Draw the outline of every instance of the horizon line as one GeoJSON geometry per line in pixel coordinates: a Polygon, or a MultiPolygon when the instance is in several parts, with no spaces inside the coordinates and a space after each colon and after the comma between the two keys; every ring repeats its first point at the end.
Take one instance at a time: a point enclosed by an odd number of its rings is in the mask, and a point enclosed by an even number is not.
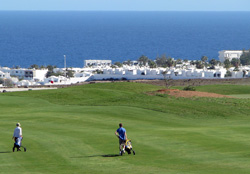
{"type": "Polygon", "coordinates": [[[29,12],[250,12],[250,9],[249,11],[231,10],[1,10],[0,8],[0,12],[26,12],[24,11],[29,12]]]}

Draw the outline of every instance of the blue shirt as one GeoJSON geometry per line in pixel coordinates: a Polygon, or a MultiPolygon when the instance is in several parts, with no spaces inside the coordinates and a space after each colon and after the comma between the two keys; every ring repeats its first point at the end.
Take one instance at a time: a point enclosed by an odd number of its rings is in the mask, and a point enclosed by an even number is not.
{"type": "Polygon", "coordinates": [[[121,127],[117,129],[118,135],[119,133],[119,137],[121,140],[125,140],[126,139],[125,135],[126,131],[126,129],[122,127],[121,127]]]}

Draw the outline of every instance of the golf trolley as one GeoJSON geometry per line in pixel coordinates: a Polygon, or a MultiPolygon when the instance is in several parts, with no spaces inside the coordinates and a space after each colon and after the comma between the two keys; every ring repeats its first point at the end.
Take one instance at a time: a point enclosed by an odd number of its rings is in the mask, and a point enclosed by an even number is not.
{"type": "Polygon", "coordinates": [[[131,154],[132,151],[134,156],[135,154],[135,152],[132,148],[132,143],[130,139],[127,139],[125,143],[125,148],[125,149],[124,148],[123,150],[124,144],[121,144],[120,150],[121,149],[123,149],[120,153],[120,155],[126,154],[125,153],[125,151],[129,154],[131,154]]]}
{"type": "Polygon", "coordinates": [[[16,148],[18,150],[16,151],[21,151],[21,146],[23,149],[25,153],[26,151],[26,147],[22,146],[22,143],[21,142],[23,138],[21,137],[17,138],[16,137],[14,145],[12,149],[12,150],[14,153],[16,148]]]}

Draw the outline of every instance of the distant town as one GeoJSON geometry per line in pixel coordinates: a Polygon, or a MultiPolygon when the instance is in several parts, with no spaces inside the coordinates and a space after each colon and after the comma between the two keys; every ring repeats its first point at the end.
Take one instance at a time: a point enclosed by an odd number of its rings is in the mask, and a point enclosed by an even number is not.
{"type": "Polygon", "coordinates": [[[184,60],[171,58],[164,55],[158,57],[154,60],[149,59],[147,56],[142,55],[138,60],[134,61],[129,60],[122,62],[113,62],[110,60],[84,60],[84,68],[74,67],[66,67],[66,59],[64,68],[58,68],[55,66],[50,65],[45,67],[45,66],[32,65],[28,68],[14,67],[15,68],[4,67],[0,67],[0,87],[3,88],[28,87],[37,86],[70,85],[80,83],[87,81],[113,80],[128,80],[173,79],[214,79],[237,78],[250,78],[250,54],[249,50],[224,50],[219,52],[219,61],[215,59],[209,59],[205,56],[202,56],[200,60],[184,60]]]}

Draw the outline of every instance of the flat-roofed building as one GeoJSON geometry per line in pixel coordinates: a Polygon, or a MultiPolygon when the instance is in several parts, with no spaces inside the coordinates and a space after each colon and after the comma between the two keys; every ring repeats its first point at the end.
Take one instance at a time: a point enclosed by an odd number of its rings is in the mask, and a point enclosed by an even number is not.
{"type": "Polygon", "coordinates": [[[6,72],[7,73],[0,71],[0,78],[10,78],[10,73],[6,72]]]}
{"type": "MultiPolygon", "coordinates": [[[[234,58],[239,59],[243,53],[243,50],[221,50],[223,51],[219,51],[219,59],[222,63],[227,59],[231,60],[230,61],[234,58]]],[[[250,51],[246,51],[244,52],[248,52],[250,51]]]]}
{"type": "Polygon", "coordinates": [[[112,61],[110,60],[84,60],[84,67],[95,67],[102,66],[100,67],[105,66],[111,66],[112,65],[112,61]]]}
{"type": "Polygon", "coordinates": [[[9,73],[10,75],[10,76],[19,78],[20,79],[29,80],[33,79],[42,80],[44,79],[46,74],[48,71],[48,69],[39,70],[33,69],[11,69],[7,67],[2,67],[4,68],[0,68],[0,72],[1,71],[4,73],[9,73]]]}

